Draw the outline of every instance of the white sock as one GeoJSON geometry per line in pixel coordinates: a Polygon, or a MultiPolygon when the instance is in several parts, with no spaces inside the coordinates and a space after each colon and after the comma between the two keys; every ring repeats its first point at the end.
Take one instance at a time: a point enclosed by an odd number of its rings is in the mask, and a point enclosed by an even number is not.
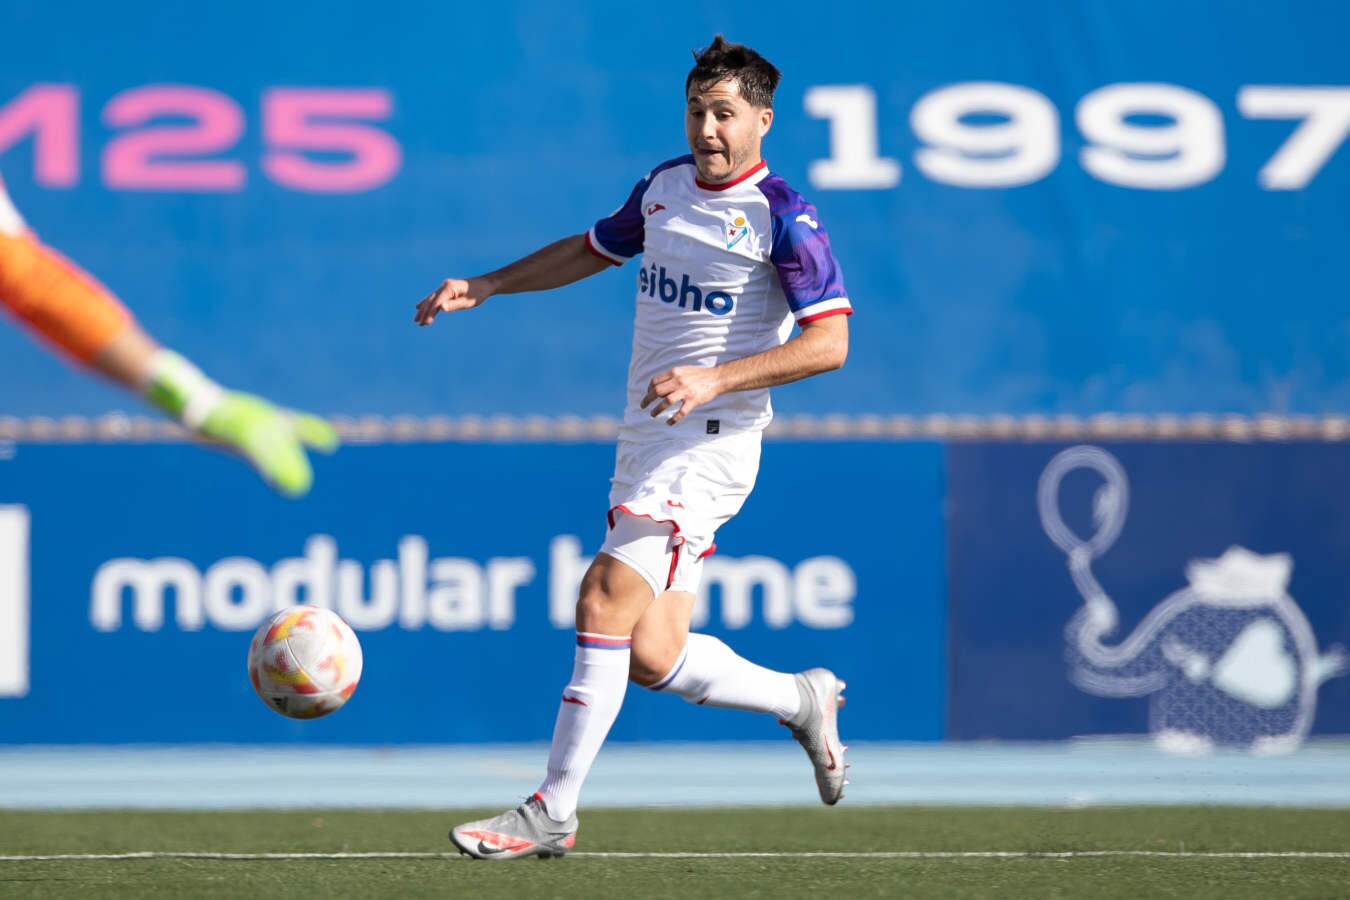
{"type": "Polygon", "coordinates": [[[573,675],[563,694],[554,728],[546,778],[538,791],[550,818],[561,821],[575,813],[581,787],[622,705],[627,685],[631,651],[631,638],[578,632],[573,675]]]}
{"type": "Polygon", "coordinates": [[[694,704],[746,710],[771,714],[782,720],[791,720],[799,711],[801,699],[794,674],[770,670],[740,657],[724,642],[710,635],[691,633],[679,659],[666,676],[650,688],[675,693],[694,704]]]}

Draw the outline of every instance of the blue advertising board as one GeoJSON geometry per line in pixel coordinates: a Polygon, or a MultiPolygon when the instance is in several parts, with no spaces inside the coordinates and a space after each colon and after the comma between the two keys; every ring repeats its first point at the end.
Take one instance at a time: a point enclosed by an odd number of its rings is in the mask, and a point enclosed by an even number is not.
{"type": "MultiPolygon", "coordinates": [[[[152,331],[223,380],[326,413],[614,413],[628,345],[636,266],[539,298],[503,298],[428,331],[412,328],[412,306],[446,276],[478,274],[588,225],[615,208],[650,167],[685,152],[682,90],[691,55],[720,31],[759,48],[785,72],[765,150],[769,164],[816,205],[839,258],[857,312],[850,364],[834,378],[807,381],[780,398],[785,413],[1326,412],[1350,407],[1350,356],[1343,351],[1350,184],[1350,78],[1343,47],[1350,5],[1318,0],[1266,0],[1222,5],[1154,0],[954,0],[855,4],[822,15],[818,1],[785,0],[766,10],[697,0],[671,9],[614,3],[356,4],[191,5],[11,0],[0,5],[0,170],[31,225],[126,297],[152,331]],[[575,377],[583,359],[612,379],[575,377]]],[[[0,330],[0,413],[92,415],[125,405],[123,396],[87,384],[9,329],[0,330]]]]}
{"type": "MultiPolygon", "coordinates": [[[[318,463],[317,488],[303,502],[280,500],[237,463],[186,445],[19,445],[0,469],[0,635],[0,742],[458,742],[545,740],[572,667],[575,588],[603,537],[612,447],[601,444],[444,444],[350,446],[318,463]],[[333,607],[354,626],[364,647],[365,673],[353,700],[332,716],[307,723],[282,718],[253,695],[244,662],[251,632],[273,609],[298,601],[333,607]]],[[[749,659],[784,670],[830,665],[851,682],[849,732],[859,738],[934,739],[941,737],[945,680],[940,445],[774,443],[767,446],[758,488],[741,514],[718,533],[719,551],[706,562],[707,597],[696,613],[696,628],[716,633],[749,659]],[[800,472],[822,466],[832,470],[828,491],[802,480],[800,472]],[[863,503],[885,505],[887,528],[878,529],[863,503]]],[[[613,733],[615,740],[774,738],[781,732],[770,717],[698,707],[633,687],[613,733]]]]}
{"type": "Polygon", "coordinates": [[[1350,568],[1344,551],[1349,524],[1341,497],[1350,480],[1350,464],[1340,446],[1320,444],[1130,444],[1092,445],[971,443],[948,447],[949,535],[949,737],[956,738],[1054,739],[1083,734],[1151,733],[1162,746],[1187,751],[1223,743],[1269,752],[1287,749],[1308,733],[1341,734],[1350,731],[1350,610],[1345,594],[1350,568]]]}
{"type": "MultiPolygon", "coordinates": [[[[1229,744],[1274,753],[1312,734],[1350,733],[1350,613],[1344,601],[1346,520],[1337,497],[1350,472],[1334,444],[1113,444],[769,442],[756,494],[718,536],[694,627],[720,635],[746,657],[780,670],[829,665],[850,681],[846,728],[852,739],[1057,739],[1086,734],[1149,734],[1170,750],[1229,744]],[[830,465],[829,489],[802,484],[801,470],[830,465]]],[[[2,742],[310,742],[365,743],[519,741],[545,738],[570,668],[573,600],[580,576],[604,534],[603,503],[613,449],[600,443],[350,445],[319,464],[317,488],[302,502],[279,500],[238,464],[187,445],[18,445],[0,464],[0,734],[2,742]],[[367,665],[357,696],[341,712],[313,723],[283,720],[252,695],[243,664],[249,633],[272,609],[296,601],[331,606],[356,626],[367,665]]],[[[705,709],[632,688],[613,735],[619,740],[768,738],[777,734],[769,717],[705,709]]]]}

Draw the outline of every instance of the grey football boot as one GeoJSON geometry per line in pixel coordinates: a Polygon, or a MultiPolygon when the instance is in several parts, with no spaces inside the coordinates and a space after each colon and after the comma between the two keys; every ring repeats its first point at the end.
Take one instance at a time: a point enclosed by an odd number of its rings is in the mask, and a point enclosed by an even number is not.
{"type": "Polygon", "coordinates": [[[839,738],[837,722],[839,708],[844,702],[843,694],[846,684],[832,672],[823,668],[815,668],[794,675],[801,697],[801,708],[794,718],[783,723],[790,728],[794,738],[803,746],[812,762],[821,799],[826,805],[835,805],[843,796],[843,787],[849,783],[845,776],[844,752],[848,749],[839,738]]]}
{"type": "Polygon", "coordinates": [[[463,824],[452,829],[449,834],[450,841],[463,853],[478,859],[495,860],[506,860],[532,856],[546,858],[563,856],[574,846],[578,820],[575,813],[563,822],[553,820],[547,813],[537,792],[517,808],[492,818],[463,824]]]}

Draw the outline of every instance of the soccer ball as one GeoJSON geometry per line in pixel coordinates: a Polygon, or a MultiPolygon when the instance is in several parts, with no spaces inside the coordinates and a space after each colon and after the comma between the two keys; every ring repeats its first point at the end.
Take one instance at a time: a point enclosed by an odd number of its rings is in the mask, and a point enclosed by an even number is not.
{"type": "Polygon", "coordinates": [[[363,655],[356,635],[343,619],[329,610],[313,606],[302,605],[282,609],[261,625],[253,636],[248,653],[248,675],[257,694],[271,708],[285,716],[298,719],[309,719],[327,715],[344,705],[354,691],[362,673],[363,655]]]}

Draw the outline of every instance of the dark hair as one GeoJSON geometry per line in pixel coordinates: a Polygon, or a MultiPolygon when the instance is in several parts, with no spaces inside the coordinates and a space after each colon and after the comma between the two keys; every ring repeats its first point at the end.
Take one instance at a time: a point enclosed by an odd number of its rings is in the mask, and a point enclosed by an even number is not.
{"type": "Polygon", "coordinates": [[[687,76],[685,92],[687,97],[692,84],[704,89],[729,78],[739,83],[741,96],[752,105],[761,108],[772,108],[774,92],[781,78],[780,71],[756,51],[744,45],[728,42],[722,34],[717,34],[712,44],[703,50],[694,52],[695,64],[687,76]]]}

